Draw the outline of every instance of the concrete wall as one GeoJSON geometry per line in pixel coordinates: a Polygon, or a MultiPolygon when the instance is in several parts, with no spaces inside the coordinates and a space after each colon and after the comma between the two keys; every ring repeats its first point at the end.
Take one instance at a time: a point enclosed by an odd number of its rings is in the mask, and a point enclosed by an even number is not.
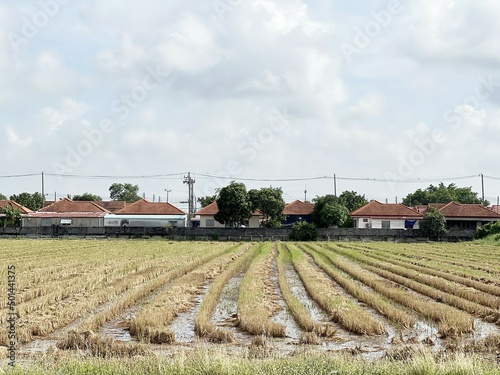
{"type": "MultiPolygon", "coordinates": [[[[124,227],[77,227],[55,226],[49,227],[0,228],[0,236],[54,237],[70,236],[91,237],[122,237],[126,238],[137,237],[163,236],[175,240],[206,240],[237,241],[288,240],[291,229],[286,228],[172,228],[167,233],[164,228],[124,227]]],[[[333,228],[329,229],[319,229],[319,240],[340,241],[400,241],[411,242],[424,241],[429,239],[420,237],[419,230],[401,230],[342,228],[333,228]]],[[[450,241],[471,240],[475,234],[474,230],[452,230],[442,239],[450,241]]]]}

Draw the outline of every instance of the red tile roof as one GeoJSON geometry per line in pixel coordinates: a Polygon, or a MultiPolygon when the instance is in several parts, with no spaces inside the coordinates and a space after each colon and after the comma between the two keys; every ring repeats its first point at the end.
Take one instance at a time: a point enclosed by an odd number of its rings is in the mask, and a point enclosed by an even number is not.
{"type": "Polygon", "coordinates": [[[108,213],[111,212],[97,204],[97,203],[89,201],[73,201],[67,198],[64,198],[45,207],[37,212],[56,213],[108,213]]]}
{"type": "Polygon", "coordinates": [[[104,212],[45,212],[39,211],[33,213],[27,214],[26,217],[31,218],[98,218],[103,217],[108,213],[104,212]]]}
{"type": "Polygon", "coordinates": [[[500,214],[500,205],[493,205],[491,208],[492,211],[500,214]]]}
{"type": "Polygon", "coordinates": [[[446,205],[446,203],[430,203],[426,205],[419,205],[415,206],[415,209],[419,212],[423,214],[427,211],[427,209],[431,207],[435,208],[439,210],[440,209],[446,205]]]}
{"type": "Polygon", "coordinates": [[[101,202],[96,202],[98,205],[108,210],[112,213],[113,213],[126,207],[128,203],[125,201],[99,201],[101,202]]]}
{"type": "Polygon", "coordinates": [[[314,203],[305,203],[299,200],[296,200],[286,205],[283,214],[288,215],[311,215],[315,205],[314,203]]]}
{"type": "Polygon", "coordinates": [[[26,214],[34,212],[28,208],[21,205],[14,201],[10,200],[0,200],[0,208],[5,208],[3,207],[11,206],[16,209],[18,209],[21,214],[26,214]]]}
{"type": "Polygon", "coordinates": [[[353,217],[367,217],[390,218],[410,218],[419,219],[423,218],[422,214],[417,211],[402,204],[383,204],[375,200],[373,200],[364,206],[352,212],[351,215],[353,217]]]}
{"type": "Polygon", "coordinates": [[[163,202],[151,202],[144,199],[141,199],[133,203],[129,204],[125,207],[115,212],[116,215],[186,215],[186,213],[178,208],[169,203],[163,202]]]}
{"type": "Polygon", "coordinates": [[[500,219],[500,214],[497,213],[480,204],[461,204],[453,202],[450,202],[438,210],[447,218],[483,218],[500,219]]]}
{"type": "MultiPolygon", "coordinates": [[[[206,216],[213,216],[219,211],[218,207],[217,202],[212,202],[212,203],[201,209],[196,212],[195,215],[206,216]]],[[[258,210],[257,210],[252,213],[252,216],[261,216],[262,214],[263,213],[258,210]]]]}

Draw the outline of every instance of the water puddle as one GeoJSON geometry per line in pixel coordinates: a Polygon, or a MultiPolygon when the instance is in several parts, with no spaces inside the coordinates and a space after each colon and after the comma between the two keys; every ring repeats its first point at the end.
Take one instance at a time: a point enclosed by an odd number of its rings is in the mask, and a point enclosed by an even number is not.
{"type": "Polygon", "coordinates": [[[196,295],[194,301],[194,306],[188,311],[180,314],[171,322],[170,327],[175,333],[176,341],[182,343],[186,343],[194,341],[197,337],[195,333],[195,318],[199,310],[205,295],[208,292],[210,284],[207,284],[199,290],[199,294],[196,295]]]}

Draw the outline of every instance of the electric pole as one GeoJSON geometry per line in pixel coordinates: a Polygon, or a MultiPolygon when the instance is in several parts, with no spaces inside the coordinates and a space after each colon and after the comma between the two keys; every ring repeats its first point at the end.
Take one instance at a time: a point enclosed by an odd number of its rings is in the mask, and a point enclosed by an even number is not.
{"type": "Polygon", "coordinates": [[[481,178],[482,194],[482,202],[483,206],[485,204],[484,189],[484,178],[483,173],[480,174],[481,178]]]}
{"type": "Polygon", "coordinates": [[[307,186],[305,186],[304,195],[304,203],[307,203],[307,186]]]}
{"type": "Polygon", "coordinates": [[[187,219],[188,221],[187,226],[190,227],[191,225],[191,220],[194,215],[194,185],[195,181],[191,176],[190,172],[188,172],[188,176],[184,176],[184,181],[182,182],[188,184],[188,190],[189,194],[188,199],[188,215],[187,219]]]}
{"type": "Polygon", "coordinates": [[[41,209],[45,208],[44,207],[45,195],[44,178],[44,173],[42,170],[41,175],[41,194],[42,198],[41,203],[41,209]]]}
{"type": "Polygon", "coordinates": [[[168,204],[169,200],[169,193],[173,190],[170,190],[167,188],[168,189],[164,189],[166,193],[166,201],[168,204]]]}
{"type": "Polygon", "coordinates": [[[336,174],[334,174],[334,196],[337,196],[337,189],[336,178],[336,174]]]}

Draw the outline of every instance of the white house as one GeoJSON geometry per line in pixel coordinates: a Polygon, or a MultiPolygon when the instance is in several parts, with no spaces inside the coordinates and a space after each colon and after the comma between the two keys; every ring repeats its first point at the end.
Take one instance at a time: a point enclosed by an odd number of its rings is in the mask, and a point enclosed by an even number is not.
{"type": "Polygon", "coordinates": [[[408,207],[402,204],[383,204],[375,200],[374,200],[364,206],[352,212],[351,216],[355,221],[355,227],[359,228],[376,229],[419,229],[419,222],[424,216],[416,210],[408,207]]]}

